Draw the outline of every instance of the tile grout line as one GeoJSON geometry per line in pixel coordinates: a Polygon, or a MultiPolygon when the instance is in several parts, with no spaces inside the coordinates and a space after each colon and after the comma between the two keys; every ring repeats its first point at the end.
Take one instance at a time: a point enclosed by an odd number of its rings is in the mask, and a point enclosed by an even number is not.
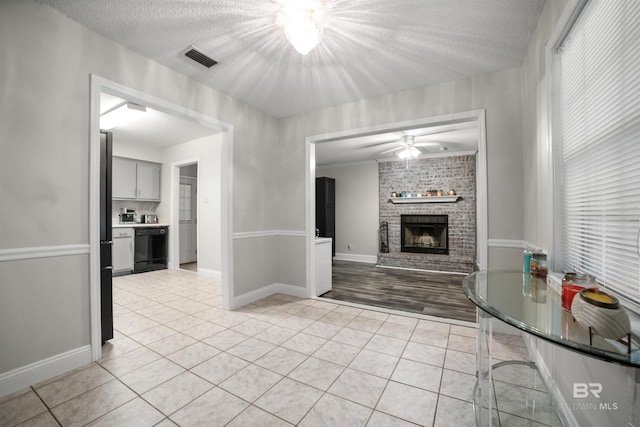
{"type": "Polygon", "coordinates": [[[33,390],[32,391],[38,398],[43,404],[46,409],[46,411],[39,414],[31,418],[20,423],[21,424],[22,424],[30,420],[32,420],[36,417],[41,415],[46,412],[48,412],[59,426],[62,426],[61,420],[60,422],[51,409],[46,403],[40,395],[39,395],[34,386],[30,386],[29,389],[33,390]]]}
{"type": "MultiPolygon", "coordinates": [[[[143,344],[129,335],[149,330],[156,326],[138,331],[125,333],[119,330],[117,331],[123,336],[135,343],[140,347],[117,355],[103,361],[97,361],[96,364],[107,372],[134,393],[135,397],[93,420],[95,421],[137,398],[137,397],[157,410],[163,416],[163,420],[169,420],[171,415],[179,411],[199,398],[208,391],[192,398],[191,400],[175,410],[172,414],[166,415],[125,383],[121,381],[121,376],[126,375],[117,376],[106,368],[100,363],[123,356],[139,349],[143,348],[156,354],[160,357],[156,360],[164,359],[179,366],[183,371],[179,374],[160,383],[151,388],[151,390],[164,384],[182,374],[188,372],[193,375],[212,385],[211,390],[218,388],[240,399],[248,404],[247,408],[252,406],[261,409],[253,403],[257,401],[263,396],[271,390],[285,378],[320,391],[321,393],[319,397],[304,414],[299,422],[305,419],[319,401],[326,395],[330,395],[367,408],[372,410],[366,422],[368,422],[377,410],[376,408],[385,392],[407,348],[419,325],[419,321],[412,327],[411,334],[406,338],[399,338],[396,336],[379,333],[380,329],[389,321],[389,315],[383,320],[373,317],[361,316],[362,311],[356,315],[346,324],[334,325],[340,328],[338,331],[327,338],[315,335],[305,331],[310,327],[318,322],[322,322],[324,316],[317,318],[305,316],[299,313],[307,307],[313,307],[313,302],[310,304],[299,304],[303,307],[292,313],[284,311],[282,313],[288,315],[283,319],[279,319],[275,324],[261,319],[258,317],[271,309],[267,308],[261,313],[255,314],[235,313],[245,317],[240,322],[229,327],[221,325],[225,329],[205,338],[195,338],[166,324],[166,322],[157,321],[150,317],[140,314],[137,310],[132,310],[123,305],[121,307],[135,314],[155,322],[160,326],[164,326],[176,332],[175,333],[149,343],[143,344]],[[212,383],[205,378],[191,371],[191,370],[212,358],[208,359],[188,368],[169,359],[170,356],[191,346],[200,343],[219,350],[215,357],[220,354],[226,354],[233,357],[239,357],[227,351],[233,348],[240,345],[250,339],[254,339],[274,346],[274,348],[261,355],[256,359],[252,361],[241,358],[240,359],[247,362],[247,366],[240,370],[233,373],[226,378],[220,381],[218,385],[212,383]],[[323,390],[290,377],[288,376],[302,365],[313,357],[319,360],[331,363],[329,361],[315,357],[314,354],[317,352],[329,342],[334,342],[338,344],[351,345],[333,340],[335,336],[345,329],[350,329],[366,333],[371,335],[361,345],[355,346],[359,350],[350,360],[346,365],[339,365],[341,368],[340,372],[327,387],[323,390]],[[398,356],[389,355],[397,359],[388,378],[383,377],[351,367],[351,365],[363,352],[375,337],[397,339],[402,340],[404,344],[398,356]],[[372,408],[354,401],[329,392],[331,388],[348,369],[367,375],[371,375],[377,378],[381,378],[385,381],[385,385],[372,408]],[[255,366],[281,376],[279,380],[272,385],[252,402],[250,402],[221,387],[222,383],[250,366],[255,366]],[[307,334],[320,339],[324,340],[324,343],[310,354],[302,353],[281,346],[285,343],[275,344],[260,338],[259,334],[275,326],[277,326],[296,332],[289,339],[302,334],[307,334]],[[303,360],[283,375],[268,368],[265,368],[255,363],[260,359],[278,348],[282,348],[291,351],[295,351],[306,356],[303,360]],[[159,353],[147,346],[158,342],[178,334],[180,334],[195,340],[195,342],[166,355],[159,353]],[[204,340],[230,330],[248,337],[244,340],[239,342],[224,350],[206,343],[204,340]],[[233,328],[253,320],[251,319],[264,322],[270,325],[256,333],[247,334],[233,329],[233,328]],[[380,323],[373,332],[360,329],[354,329],[348,325],[358,318],[378,321],[380,323]],[[294,329],[282,325],[285,320],[293,316],[302,317],[312,322],[302,329],[294,329]]],[[[144,296],[145,292],[141,291],[139,295],[134,294],[138,298],[143,298],[168,308],[167,311],[174,310],[186,314],[178,319],[174,319],[169,322],[186,318],[191,317],[197,318],[214,325],[220,325],[197,315],[211,309],[217,309],[219,306],[211,306],[195,312],[187,312],[182,309],[169,306],[164,303],[151,300],[149,297],[144,296]]],[[[437,414],[437,403],[440,395],[439,391],[442,384],[442,376],[441,376],[439,388],[437,393],[438,397],[434,411],[434,421],[437,414]]],[[[186,299],[190,298],[172,293],[177,298],[170,301],[176,301],[181,298],[186,299]]],[[[448,349],[448,345],[446,346],[442,369],[444,370],[444,365],[448,349]]],[[[243,413],[246,409],[234,416],[229,422],[233,421],[243,413]]],[[[387,355],[387,353],[383,353],[376,350],[368,350],[378,354],[387,355]]],[[[324,315],[334,312],[338,306],[330,310],[324,315]]],[[[326,304],[338,305],[338,304],[327,302],[322,302],[326,304]]],[[[430,319],[430,321],[446,324],[446,322],[440,322],[430,319]]],[[[449,336],[452,335],[451,330],[451,326],[449,326],[449,336]]],[[[145,285],[144,289],[155,288],[157,287],[149,287],[145,285]]],[[[169,280],[165,282],[175,286],[169,280]]],[[[276,415],[269,412],[273,416],[282,419],[276,415]]],[[[143,365],[146,366],[154,362],[150,362],[143,365]]],[[[143,307],[139,310],[143,310],[149,307],[143,307]]],[[[199,302],[199,300],[190,300],[194,302],[199,302]]],[[[47,405],[44,406],[51,412],[47,405]]],[[[396,417],[396,415],[387,414],[391,416],[396,417]]],[[[299,301],[294,301],[293,304],[297,303],[299,301]]],[[[320,310],[325,308],[318,307],[320,310]]],[[[55,418],[58,423],[60,422],[55,418]]]]}

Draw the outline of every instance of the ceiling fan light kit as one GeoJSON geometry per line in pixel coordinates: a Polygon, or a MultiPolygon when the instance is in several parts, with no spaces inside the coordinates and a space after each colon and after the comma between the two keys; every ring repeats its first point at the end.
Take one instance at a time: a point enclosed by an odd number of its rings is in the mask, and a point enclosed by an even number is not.
{"type": "Polygon", "coordinates": [[[399,157],[404,160],[406,159],[407,160],[412,158],[416,158],[422,153],[418,149],[412,146],[405,148],[401,151],[397,153],[398,157],[399,157]]]}
{"type": "Polygon", "coordinates": [[[406,167],[408,170],[409,164],[409,160],[416,158],[422,153],[414,146],[415,136],[411,135],[402,135],[400,143],[403,145],[397,149],[403,148],[396,154],[401,159],[406,161],[406,167]]]}

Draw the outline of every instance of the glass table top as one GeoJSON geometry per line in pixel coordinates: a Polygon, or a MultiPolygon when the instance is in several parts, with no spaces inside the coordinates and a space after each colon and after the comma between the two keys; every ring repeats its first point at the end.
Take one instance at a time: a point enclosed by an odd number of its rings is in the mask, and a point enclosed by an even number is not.
{"type": "Polygon", "coordinates": [[[581,353],[626,366],[640,367],[640,350],[636,341],[632,338],[630,352],[625,337],[623,342],[593,335],[591,346],[589,342],[589,330],[574,319],[570,312],[562,308],[560,295],[548,288],[545,280],[532,277],[519,271],[479,271],[467,276],[463,282],[463,289],[468,298],[484,311],[514,327],[581,353]]]}

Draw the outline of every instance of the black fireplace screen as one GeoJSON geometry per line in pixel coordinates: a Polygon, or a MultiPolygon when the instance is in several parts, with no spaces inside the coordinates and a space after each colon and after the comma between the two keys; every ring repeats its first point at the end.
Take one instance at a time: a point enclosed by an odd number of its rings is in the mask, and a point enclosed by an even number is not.
{"type": "Polygon", "coordinates": [[[401,252],[444,254],[449,254],[448,223],[448,215],[401,215],[401,252]]]}

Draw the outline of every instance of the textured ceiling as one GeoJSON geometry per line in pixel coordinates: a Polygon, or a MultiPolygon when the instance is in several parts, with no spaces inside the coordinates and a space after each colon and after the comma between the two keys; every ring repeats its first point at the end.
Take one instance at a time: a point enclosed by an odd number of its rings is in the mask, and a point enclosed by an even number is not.
{"type": "MultiPolygon", "coordinates": [[[[166,147],[191,141],[215,134],[215,130],[200,125],[193,121],[184,119],[147,107],[146,112],[142,117],[132,122],[110,129],[116,139],[122,142],[166,147]]],[[[101,115],[126,102],[125,100],[102,92],[100,102],[100,109],[101,115]]]]}
{"type": "Polygon", "coordinates": [[[276,117],[283,117],[340,104],[472,76],[520,66],[545,0],[325,0],[324,5],[325,23],[324,38],[318,47],[304,57],[295,51],[286,40],[280,21],[281,0],[107,0],[38,0],[57,9],[83,25],[162,64],[276,117]],[[220,63],[209,70],[190,61],[179,54],[193,44],[220,63]]]}

